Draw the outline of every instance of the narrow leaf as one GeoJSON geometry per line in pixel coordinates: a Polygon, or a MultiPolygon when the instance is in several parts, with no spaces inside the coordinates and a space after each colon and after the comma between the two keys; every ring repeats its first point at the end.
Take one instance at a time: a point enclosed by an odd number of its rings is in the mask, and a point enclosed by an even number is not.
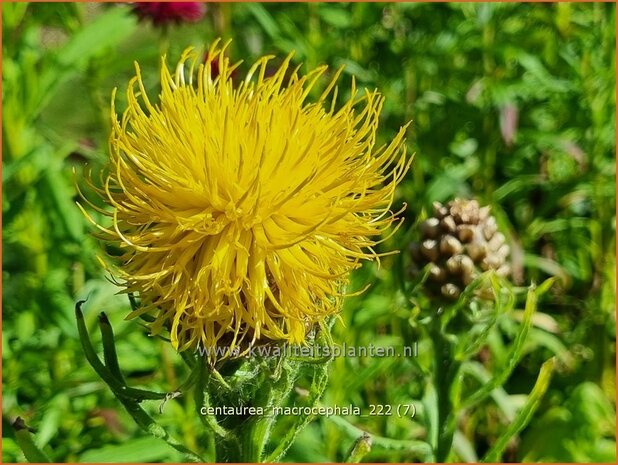
{"type": "Polygon", "coordinates": [[[536,310],[538,293],[534,285],[529,288],[527,296],[522,324],[516,337],[506,358],[507,362],[503,369],[494,376],[491,380],[462,402],[462,409],[468,408],[481,401],[491,394],[494,389],[502,385],[508,378],[523,355],[523,348],[532,324],[532,318],[536,310]]]}
{"type": "Polygon", "coordinates": [[[112,374],[115,377],[123,383],[124,379],[119,366],[116,350],[113,330],[108,318],[104,312],[101,312],[99,316],[99,323],[103,344],[105,364],[112,374]]]}
{"type": "Polygon", "coordinates": [[[162,400],[167,397],[167,393],[159,393],[152,391],[131,388],[127,386],[113,375],[110,371],[100,360],[93,347],[89,337],[81,307],[86,300],[81,300],[76,303],[75,312],[80,339],[86,358],[90,364],[97,373],[110,388],[117,397],[128,397],[139,401],[147,399],[156,400],[162,400]]]}
{"type": "Polygon", "coordinates": [[[555,362],[555,358],[551,358],[542,365],[537,381],[524,406],[518,413],[516,417],[506,430],[497,440],[482,460],[482,462],[500,462],[502,457],[503,452],[512,438],[526,427],[532,418],[540,403],[550,383],[553,367],[555,362]]]}
{"type": "Polygon", "coordinates": [[[31,434],[31,430],[26,425],[22,418],[18,417],[13,423],[13,427],[15,431],[15,439],[28,461],[32,463],[50,463],[51,461],[36,445],[33,440],[31,434]]]}

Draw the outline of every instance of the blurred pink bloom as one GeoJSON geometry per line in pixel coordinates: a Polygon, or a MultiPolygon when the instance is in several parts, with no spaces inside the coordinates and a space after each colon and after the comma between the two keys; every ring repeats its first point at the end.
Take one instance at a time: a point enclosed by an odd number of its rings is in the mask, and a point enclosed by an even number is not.
{"type": "Polygon", "coordinates": [[[163,26],[171,23],[196,22],[202,19],[206,10],[206,4],[199,2],[137,2],[133,4],[133,9],[137,16],[142,20],[150,20],[155,26],[163,26]]]}
{"type": "Polygon", "coordinates": [[[514,104],[510,103],[503,106],[500,110],[500,126],[502,137],[507,147],[511,147],[516,137],[518,126],[518,107],[514,104]]]}

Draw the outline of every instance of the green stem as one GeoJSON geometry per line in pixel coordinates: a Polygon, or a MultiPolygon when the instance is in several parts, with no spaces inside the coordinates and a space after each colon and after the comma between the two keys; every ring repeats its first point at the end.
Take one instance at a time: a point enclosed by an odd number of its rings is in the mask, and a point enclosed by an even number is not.
{"type": "MultiPolygon", "coordinates": [[[[297,416],[294,423],[283,438],[279,442],[274,451],[264,460],[269,463],[279,462],[291,446],[302,429],[312,420],[311,416],[302,414],[304,415],[297,416]]],[[[312,407],[317,406],[325,390],[328,379],[328,371],[332,358],[329,361],[313,367],[313,379],[309,395],[308,404],[312,407]]]]}
{"type": "Polygon", "coordinates": [[[215,416],[208,413],[208,410],[210,406],[210,397],[208,380],[205,375],[205,360],[199,357],[194,370],[196,374],[195,401],[196,412],[202,423],[214,433],[221,438],[221,443],[228,435],[228,431],[220,425],[219,425],[215,416]]]}
{"type": "Polygon", "coordinates": [[[460,363],[454,360],[452,343],[445,336],[442,331],[440,318],[435,318],[431,328],[431,334],[434,346],[434,382],[436,393],[437,421],[437,438],[435,446],[435,460],[439,463],[446,461],[451,451],[455,427],[455,408],[451,396],[454,384],[459,373],[460,363]]]}
{"type": "Polygon", "coordinates": [[[248,462],[262,462],[265,448],[275,419],[272,411],[273,407],[282,405],[293,388],[293,383],[297,376],[299,364],[294,363],[290,364],[284,359],[278,359],[276,367],[271,367],[273,371],[263,379],[263,383],[254,400],[254,406],[264,408],[265,414],[250,419],[247,426],[241,429],[241,450],[242,460],[248,462]]]}
{"type": "Polygon", "coordinates": [[[272,424],[272,420],[267,412],[265,416],[253,419],[252,421],[252,425],[244,431],[242,435],[241,454],[243,462],[251,462],[258,463],[262,462],[263,453],[269,434],[272,424]]]}

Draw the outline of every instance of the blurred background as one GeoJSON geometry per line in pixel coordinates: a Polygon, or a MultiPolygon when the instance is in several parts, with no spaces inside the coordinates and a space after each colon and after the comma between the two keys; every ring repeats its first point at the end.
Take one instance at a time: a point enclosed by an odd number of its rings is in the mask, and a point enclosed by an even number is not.
{"type": "MultiPolygon", "coordinates": [[[[25,460],[16,444],[10,422],[19,415],[36,431],[35,442],[57,462],[178,461],[180,455],[166,444],[140,431],[84,359],[72,313],[76,299],[90,297],[83,309],[93,331],[99,311],[107,312],[117,332],[119,361],[130,384],[168,391],[176,388],[185,374],[179,358],[167,343],[149,337],[137,321],[123,321],[130,307],[95,259],[102,252],[74,201],[86,167],[96,172],[106,159],[111,90],[118,86],[118,110],[124,109],[124,90],[138,60],[148,88],[156,90],[160,55],[166,52],[172,64],[189,44],[204,49],[217,37],[234,39],[228,52],[232,61],[244,59],[240,74],[261,54],[285,55],[293,50],[304,71],[325,63],[334,69],[346,65],[340,85],[343,93],[355,75],[359,87],[379,88],[386,97],[379,138],[387,142],[405,122],[412,121],[408,134],[409,152],[417,154],[412,169],[397,191],[396,204],[407,203],[404,226],[382,248],[402,250],[401,255],[364,267],[352,278],[355,284],[373,283],[367,293],[348,299],[340,322],[335,324],[335,341],[352,345],[400,346],[409,340],[414,311],[406,290],[407,244],[419,219],[425,218],[433,201],[447,201],[455,196],[473,197],[490,206],[513,249],[513,283],[522,286],[555,276],[556,282],[540,303],[521,363],[497,395],[459,417],[453,459],[472,462],[485,453],[532,387],[542,362],[553,355],[559,361],[549,389],[528,427],[510,443],[504,461],[615,462],[615,4],[418,3],[202,4],[175,8],[132,4],[2,3],[2,268],[3,290],[2,384],[2,462],[25,460]]],[[[417,361],[388,358],[343,358],[335,360],[323,405],[397,404],[420,398],[425,386],[422,349],[417,361]]],[[[398,441],[422,438],[427,434],[419,419],[388,417],[348,418],[342,421],[316,417],[288,453],[286,461],[341,461],[360,430],[398,441]]],[[[499,323],[478,356],[479,366],[487,376],[507,363],[504,350],[518,328],[521,312],[515,311],[499,323]]],[[[189,401],[180,400],[168,402],[159,422],[191,447],[204,436],[189,401]]],[[[419,457],[385,441],[365,458],[372,461],[415,461],[419,457]]]]}

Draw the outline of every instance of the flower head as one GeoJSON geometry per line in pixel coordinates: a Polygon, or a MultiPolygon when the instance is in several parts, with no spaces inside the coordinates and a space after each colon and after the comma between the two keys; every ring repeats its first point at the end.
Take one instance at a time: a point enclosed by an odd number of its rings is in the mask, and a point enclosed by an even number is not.
{"type": "Polygon", "coordinates": [[[195,22],[201,20],[204,15],[206,9],[205,4],[198,2],[137,2],[133,4],[133,10],[141,20],[150,20],[156,26],[166,25],[170,23],[195,22]]]}
{"type": "Polygon", "coordinates": [[[245,79],[235,86],[229,78],[234,69],[216,42],[210,49],[206,63],[196,65],[198,55],[186,50],[173,74],[162,59],[161,91],[157,102],[148,97],[138,68],[127,89],[128,108],[119,120],[112,107],[111,158],[104,189],[98,191],[111,207],[111,228],[98,225],[107,240],[120,245],[124,251],[113,271],[127,291],[140,294],[142,306],[129,316],[134,317],[147,312],[156,315],[150,329],[155,333],[168,328],[173,345],[179,350],[228,344],[231,349],[265,341],[304,342],[308,329],[339,311],[349,272],[360,266],[361,260],[378,258],[373,249],[379,235],[396,220],[390,210],[395,188],[410,166],[403,143],[405,128],[401,128],[391,143],[376,149],[376,132],[383,99],[376,91],[359,92],[353,84],[350,99],[336,110],[338,72],[313,104],[308,102],[309,93],[326,71],[325,65],[302,76],[296,71],[285,81],[291,55],[271,77],[264,77],[270,57],[263,57],[252,66],[245,79]],[[211,60],[218,61],[218,76],[213,78],[211,60]]]}
{"type": "MultiPolygon", "coordinates": [[[[505,277],[511,272],[507,258],[511,250],[505,242],[505,237],[498,229],[496,218],[490,214],[490,206],[480,207],[478,201],[457,198],[443,205],[439,202],[434,202],[433,215],[420,224],[420,241],[410,243],[410,249],[413,259],[412,274],[420,274],[420,267],[430,266],[425,290],[434,297],[442,296],[447,299],[457,299],[465,288],[483,272],[494,269],[498,276],[505,277]]],[[[488,292],[479,292],[480,297],[493,296],[488,292]]]]}

